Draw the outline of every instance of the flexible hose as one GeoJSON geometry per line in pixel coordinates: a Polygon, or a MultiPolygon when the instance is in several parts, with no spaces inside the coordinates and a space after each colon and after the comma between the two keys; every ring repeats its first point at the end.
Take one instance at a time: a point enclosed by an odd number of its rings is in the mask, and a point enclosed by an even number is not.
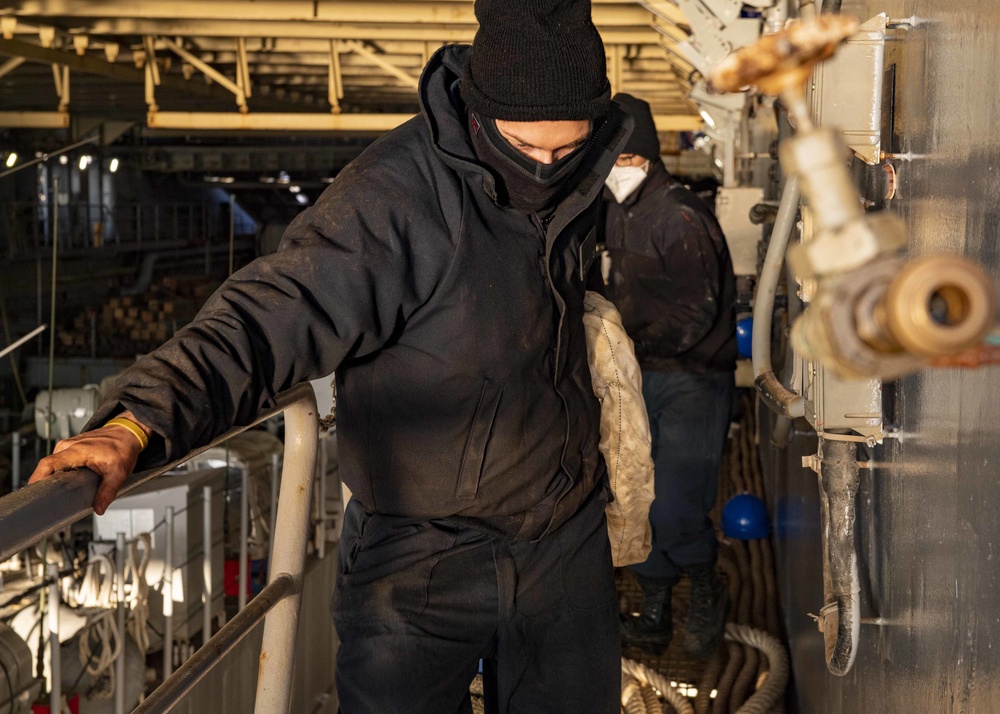
{"type": "Polygon", "coordinates": [[[695,714],[709,714],[712,701],[711,694],[712,690],[716,689],[723,662],[723,648],[719,647],[712,655],[706,665],[698,684],[698,691],[694,702],[695,714]]]}
{"type": "Polygon", "coordinates": [[[789,664],[787,652],[782,644],[774,637],[762,631],[731,623],[726,626],[726,636],[727,640],[740,642],[761,652],[768,660],[769,672],[760,688],[737,710],[735,714],[767,714],[782,700],[789,676],[789,664]]]}
{"type": "Polygon", "coordinates": [[[751,624],[757,629],[766,629],[767,624],[766,609],[766,596],[763,573],[764,566],[760,540],[755,539],[747,541],[750,558],[750,568],[752,581],[751,612],[751,624]]]}
{"type": "Polygon", "coordinates": [[[743,647],[739,643],[729,640],[726,644],[727,650],[727,662],[717,688],[717,695],[712,708],[712,714],[729,714],[728,704],[733,685],[745,659],[743,647]]]}
{"type": "Polygon", "coordinates": [[[647,714],[663,714],[664,708],[660,702],[656,691],[651,685],[643,685],[640,690],[647,714]]]}
{"type": "Polygon", "coordinates": [[[760,659],[756,650],[749,647],[744,647],[744,662],[737,675],[729,699],[729,712],[736,712],[752,693],[752,687],[756,678],[760,659]]]}
{"type": "Polygon", "coordinates": [[[750,614],[753,594],[751,590],[752,582],[750,574],[750,566],[745,544],[741,541],[734,541],[731,545],[735,556],[741,583],[740,599],[735,603],[735,620],[741,624],[750,624],[751,618],[750,614]]]}
{"type": "MultiPolygon", "coordinates": [[[[657,690],[662,698],[679,714],[695,714],[694,709],[688,699],[677,691],[663,675],[638,662],[622,657],[622,666],[624,679],[622,699],[624,708],[627,714],[633,714],[633,711],[628,708],[630,704],[638,700],[645,710],[645,704],[642,699],[641,690],[643,686],[648,685],[657,690]],[[630,682],[637,683],[634,690],[630,687],[630,682]],[[626,700],[626,689],[631,693],[626,700]]],[[[641,714],[644,710],[637,710],[641,714]]]]}
{"type": "Polygon", "coordinates": [[[790,417],[800,417],[804,415],[804,399],[784,386],[773,372],[771,353],[771,329],[775,297],[801,194],[798,178],[790,175],[786,181],[780,201],[776,221],[772,232],[757,288],[753,310],[752,359],[755,385],[765,404],[780,415],[790,417]]]}
{"type": "Polygon", "coordinates": [[[781,633],[780,619],[778,608],[778,594],[775,578],[773,556],[769,539],[765,538],[761,542],[761,547],[763,558],[763,563],[766,610],[766,618],[767,632],[776,637],[780,637],[781,633]]]}

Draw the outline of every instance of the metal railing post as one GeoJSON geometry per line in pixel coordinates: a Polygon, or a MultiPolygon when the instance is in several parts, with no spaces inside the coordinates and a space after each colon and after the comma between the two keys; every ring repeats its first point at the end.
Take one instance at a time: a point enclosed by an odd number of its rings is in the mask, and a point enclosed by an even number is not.
{"type": "Polygon", "coordinates": [[[203,546],[204,550],[203,565],[203,595],[204,601],[203,624],[203,643],[208,642],[212,635],[213,580],[212,565],[212,488],[209,484],[203,487],[203,546]]]}
{"type": "Polygon", "coordinates": [[[118,532],[116,540],[115,562],[116,568],[117,624],[119,641],[121,642],[120,652],[115,662],[115,714],[125,714],[125,673],[126,631],[125,594],[124,584],[126,537],[125,532],[118,532]]]}
{"type": "Polygon", "coordinates": [[[268,573],[269,579],[273,570],[273,549],[275,530],[276,526],[278,497],[280,485],[280,463],[279,454],[276,453],[271,456],[271,494],[270,517],[269,540],[268,573]]]}
{"type": "Polygon", "coordinates": [[[248,569],[248,550],[249,526],[248,522],[249,516],[248,490],[249,486],[249,467],[241,469],[240,519],[239,566],[238,575],[239,579],[238,588],[238,610],[246,608],[248,597],[247,591],[248,569]]]}
{"type": "Polygon", "coordinates": [[[20,487],[21,433],[15,429],[12,434],[11,480],[11,492],[16,491],[20,487]]]}
{"type": "Polygon", "coordinates": [[[61,714],[61,702],[62,698],[61,685],[61,664],[59,634],[59,614],[60,603],[59,572],[58,563],[47,563],[47,570],[48,586],[47,621],[48,637],[50,656],[50,674],[51,678],[50,695],[50,711],[61,714]]]}
{"type": "Polygon", "coordinates": [[[163,641],[163,677],[164,681],[169,677],[173,670],[173,569],[174,511],[173,507],[165,507],[165,527],[166,533],[164,567],[164,580],[162,592],[164,624],[163,641]]]}
{"type": "Polygon", "coordinates": [[[282,484],[278,505],[277,531],[274,535],[270,583],[289,575],[296,582],[294,592],[276,605],[265,621],[261,651],[255,710],[255,714],[286,714],[290,704],[294,653],[309,528],[310,498],[315,470],[318,435],[316,399],[311,391],[287,409],[285,414],[286,438],[282,484]]]}

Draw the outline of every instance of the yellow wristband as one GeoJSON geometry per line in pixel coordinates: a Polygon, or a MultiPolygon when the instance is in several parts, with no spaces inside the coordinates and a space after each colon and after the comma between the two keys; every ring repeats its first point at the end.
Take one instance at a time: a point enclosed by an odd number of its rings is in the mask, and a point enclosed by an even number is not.
{"type": "Polygon", "coordinates": [[[124,428],[130,432],[136,437],[140,444],[140,451],[144,450],[148,444],[148,438],[144,431],[134,422],[128,419],[121,417],[117,417],[106,422],[105,426],[119,426],[124,428]]]}

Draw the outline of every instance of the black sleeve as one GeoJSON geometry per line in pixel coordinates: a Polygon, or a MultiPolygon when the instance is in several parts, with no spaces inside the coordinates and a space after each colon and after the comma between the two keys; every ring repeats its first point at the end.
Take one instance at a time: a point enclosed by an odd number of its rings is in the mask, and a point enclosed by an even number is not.
{"type": "Polygon", "coordinates": [[[709,230],[702,217],[687,209],[680,209],[663,223],[658,242],[658,250],[663,263],[663,271],[655,276],[646,278],[646,289],[657,295],[661,307],[660,316],[643,329],[640,346],[665,357],[681,354],[706,336],[718,319],[720,290],[720,261],[709,230]]]}
{"type": "MultiPolygon", "coordinates": [[[[115,413],[129,409],[158,436],[144,454],[139,467],[148,468],[180,458],[194,448],[206,444],[233,426],[251,423],[260,411],[274,404],[274,395],[307,380],[323,377],[337,369],[345,359],[367,355],[382,347],[414,309],[429,297],[436,279],[425,267],[432,256],[412,250],[405,233],[411,217],[384,207],[366,212],[329,189],[319,203],[296,218],[286,232],[278,252],[258,259],[233,275],[210,297],[194,321],[161,347],[137,362],[118,379],[115,391],[98,410],[88,429],[102,424],[115,413]]],[[[384,187],[378,187],[387,204],[394,198],[384,187]]]]}

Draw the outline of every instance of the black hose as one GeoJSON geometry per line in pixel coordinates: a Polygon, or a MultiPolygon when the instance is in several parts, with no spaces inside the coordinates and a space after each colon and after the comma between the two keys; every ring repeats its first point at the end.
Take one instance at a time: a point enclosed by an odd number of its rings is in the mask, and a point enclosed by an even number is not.
{"type": "Polygon", "coordinates": [[[841,11],[842,0],[824,0],[822,12],[826,14],[839,14],[841,11]]]}
{"type": "Polygon", "coordinates": [[[751,581],[749,560],[743,541],[734,541],[731,545],[735,555],[741,583],[741,588],[739,600],[735,604],[736,623],[741,624],[751,624],[750,616],[752,600],[751,581]]]}
{"type": "Polygon", "coordinates": [[[766,597],[763,573],[764,566],[761,551],[761,544],[759,540],[747,540],[749,556],[752,587],[751,600],[751,625],[757,629],[765,629],[767,621],[765,610],[766,606],[766,597]]]}
{"type": "Polygon", "coordinates": [[[709,714],[712,703],[711,692],[717,689],[719,676],[723,665],[723,648],[719,647],[712,655],[706,665],[698,684],[698,692],[695,699],[695,714],[709,714]]]}
{"type": "Polygon", "coordinates": [[[757,650],[749,647],[744,647],[745,660],[734,682],[729,699],[729,711],[735,713],[750,695],[750,690],[753,685],[757,675],[759,656],[757,650]]]}
{"type": "Polygon", "coordinates": [[[727,641],[727,662],[717,688],[717,695],[712,708],[712,714],[728,714],[728,705],[734,682],[742,666],[744,659],[743,649],[740,644],[732,641],[727,641]]]}

